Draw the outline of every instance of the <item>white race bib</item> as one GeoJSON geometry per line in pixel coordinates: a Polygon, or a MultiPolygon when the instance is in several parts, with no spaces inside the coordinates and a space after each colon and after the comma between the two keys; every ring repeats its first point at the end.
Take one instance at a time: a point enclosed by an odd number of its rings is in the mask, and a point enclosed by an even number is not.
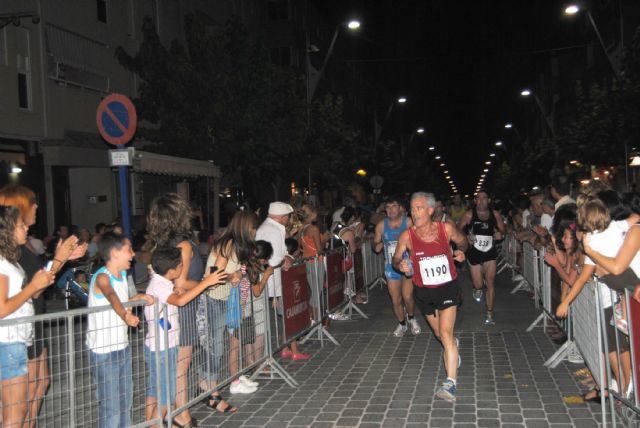
{"type": "Polygon", "coordinates": [[[478,251],[484,252],[488,252],[492,247],[493,238],[492,236],[484,235],[475,235],[475,239],[474,246],[478,251]]]}
{"type": "Polygon", "coordinates": [[[438,285],[452,281],[451,271],[450,273],[448,258],[445,254],[423,258],[419,261],[421,278],[424,285],[438,285]]]}
{"type": "Polygon", "coordinates": [[[386,244],[387,252],[387,258],[386,263],[388,264],[392,264],[393,257],[395,253],[398,241],[388,241],[387,246],[386,244]]]}

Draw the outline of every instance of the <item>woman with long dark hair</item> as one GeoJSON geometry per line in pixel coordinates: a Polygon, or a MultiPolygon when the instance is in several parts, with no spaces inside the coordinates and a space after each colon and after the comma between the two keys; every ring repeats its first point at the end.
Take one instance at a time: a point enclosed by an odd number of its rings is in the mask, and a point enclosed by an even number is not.
{"type": "MultiPolygon", "coordinates": [[[[143,250],[153,253],[156,248],[167,246],[177,247],[181,250],[183,270],[180,276],[175,282],[176,287],[188,290],[199,284],[204,275],[204,265],[195,245],[191,239],[191,229],[193,213],[189,204],[186,200],[176,193],[168,193],[153,200],[147,220],[147,235],[143,250]]],[[[193,355],[193,347],[197,344],[198,338],[196,324],[197,298],[179,309],[178,313],[180,325],[180,334],[178,356],[176,368],[176,408],[180,407],[188,403],[188,371],[193,355]]],[[[196,425],[190,414],[188,408],[174,418],[174,424],[185,427],[192,427],[196,425]]]]}

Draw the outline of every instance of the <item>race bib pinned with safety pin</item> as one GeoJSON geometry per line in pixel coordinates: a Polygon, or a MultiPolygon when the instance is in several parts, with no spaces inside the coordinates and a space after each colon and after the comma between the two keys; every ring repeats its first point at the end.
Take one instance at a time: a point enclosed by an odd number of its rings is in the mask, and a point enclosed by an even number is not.
{"type": "Polygon", "coordinates": [[[447,256],[443,254],[439,255],[421,258],[419,262],[422,282],[425,285],[438,285],[452,281],[451,273],[447,256]]]}
{"type": "Polygon", "coordinates": [[[475,239],[474,246],[477,250],[483,252],[487,252],[492,248],[493,236],[485,235],[475,235],[475,239]]]}

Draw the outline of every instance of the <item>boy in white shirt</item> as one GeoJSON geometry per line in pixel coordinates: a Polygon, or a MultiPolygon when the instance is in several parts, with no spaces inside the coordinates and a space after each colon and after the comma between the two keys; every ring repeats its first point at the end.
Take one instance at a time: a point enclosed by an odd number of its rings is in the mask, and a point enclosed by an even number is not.
{"type": "Polygon", "coordinates": [[[144,294],[139,294],[130,299],[128,291],[127,272],[135,255],[132,249],[131,243],[126,236],[110,232],[104,234],[99,244],[102,256],[107,264],[95,273],[90,283],[88,299],[88,307],[112,306],[102,311],[89,314],[86,341],[89,352],[89,357],[92,379],[96,386],[96,398],[98,402],[98,428],[131,427],[131,411],[133,399],[131,363],[131,354],[128,337],[128,327],[136,327],[139,323],[139,318],[133,314],[131,308],[125,309],[123,304],[131,300],[144,300],[150,306],[154,299],[144,294]]]}
{"type": "Polygon", "coordinates": [[[180,247],[159,247],[152,253],[151,266],[153,270],[149,284],[146,291],[147,295],[158,300],[159,304],[158,313],[158,319],[156,320],[154,306],[145,306],[145,316],[148,326],[145,342],[145,360],[150,373],[147,381],[146,404],[146,417],[148,421],[157,418],[157,412],[158,400],[161,404],[163,419],[166,415],[168,407],[175,403],[176,387],[176,368],[180,329],[178,313],[178,308],[185,305],[193,300],[209,287],[226,280],[227,273],[223,271],[217,271],[209,275],[195,287],[178,294],[174,292],[174,281],[179,278],[183,267],[180,247]],[[167,370],[164,365],[168,361],[168,369],[169,377],[164,376],[167,370]],[[160,380],[160,391],[156,390],[158,376],[160,380]],[[159,365],[156,365],[156,356],[159,352],[159,365]],[[166,396],[167,384],[169,385],[169,397],[166,396]]]}

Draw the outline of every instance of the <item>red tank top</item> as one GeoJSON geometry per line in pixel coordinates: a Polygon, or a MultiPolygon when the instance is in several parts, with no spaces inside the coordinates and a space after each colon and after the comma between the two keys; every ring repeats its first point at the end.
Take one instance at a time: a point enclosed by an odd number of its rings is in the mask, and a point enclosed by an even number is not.
{"type": "Polygon", "coordinates": [[[414,269],[413,282],[417,287],[434,288],[445,285],[450,282],[456,279],[457,275],[450,245],[443,223],[439,222],[434,222],[437,226],[437,235],[435,240],[431,242],[425,242],[416,234],[413,227],[409,229],[409,234],[412,250],[411,259],[414,269]]]}

